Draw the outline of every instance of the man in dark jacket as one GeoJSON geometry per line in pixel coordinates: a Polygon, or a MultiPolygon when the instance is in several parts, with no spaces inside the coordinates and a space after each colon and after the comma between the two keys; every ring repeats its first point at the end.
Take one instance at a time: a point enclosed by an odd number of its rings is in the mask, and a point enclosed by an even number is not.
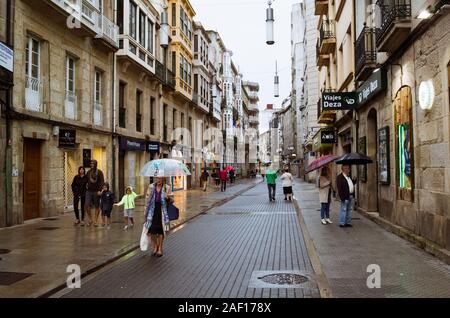
{"type": "Polygon", "coordinates": [[[338,190],[338,194],[341,201],[341,206],[340,215],[339,219],[340,227],[352,227],[351,223],[355,193],[355,180],[352,180],[350,176],[351,167],[348,165],[342,165],[342,173],[337,177],[336,184],[338,190]]]}
{"type": "Polygon", "coordinates": [[[90,169],[87,173],[87,180],[88,178],[86,197],[86,211],[89,217],[90,221],[89,225],[93,224],[92,223],[92,219],[91,208],[95,206],[95,216],[94,225],[98,227],[97,222],[100,212],[100,197],[101,193],[104,183],[104,176],[102,171],[97,168],[97,163],[98,164],[96,160],[92,160],[90,164],[90,169]]]}
{"type": "Polygon", "coordinates": [[[78,170],[78,174],[75,176],[71,185],[73,195],[74,203],[74,209],[76,220],[74,225],[79,225],[84,226],[85,208],[85,198],[86,192],[87,178],[84,167],[80,166],[78,170]],[[79,204],[81,200],[81,219],[80,221],[79,208],[79,204]]]}
{"type": "Polygon", "coordinates": [[[201,180],[203,189],[204,192],[205,190],[206,192],[208,183],[209,175],[209,174],[205,168],[201,176],[201,180]]]}

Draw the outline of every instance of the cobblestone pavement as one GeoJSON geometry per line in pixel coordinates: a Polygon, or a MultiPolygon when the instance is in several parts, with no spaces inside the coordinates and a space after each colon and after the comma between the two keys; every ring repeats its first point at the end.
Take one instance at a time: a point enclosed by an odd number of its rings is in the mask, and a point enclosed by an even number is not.
{"type": "MultiPolygon", "coordinates": [[[[71,212],[51,218],[35,220],[22,225],[9,228],[0,229],[0,298],[7,297],[35,297],[40,296],[65,283],[67,278],[66,268],[70,264],[80,264],[83,273],[90,271],[124,254],[137,247],[141,231],[137,225],[133,230],[123,231],[122,211],[116,208],[112,216],[113,223],[111,229],[88,227],[73,227],[74,218],[71,212]],[[28,278],[24,274],[31,274],[28,278]]],[[[172,225],[177,226],[198,215],[210,208],[262,181],[259,177],[259,179],[241,180],[229,187],[225,193],[217,192],[216,188],[210,187],[206,193],[200,190],[181,191],[175,193],[175,203],[180,209],[180,219],[172,225]]],[[[142,224],[143,216],[143,200],[138,200],[135,218],[136,224],[142,224]]]]}
{"type": "Polygon", "coordinates": [[[383,229],[376,224],[357,213],[353,215],[353,228],[339,228],[338,223],[338,202],[333,202],[331,217],[335,224],[323,226],[320,221],[320,208],[317,188],[312,184],[297,182],[294,188],[295,195],[298,200],[307,229],[312,239],[324,271],[332,290],[333,297],[450,297],[450,267],[407,241],[383,229]],[[378,264],[381,269],[381,289],[368,289],[366,282],[368,277],[367,268],[371,264],[378,264]]]}
{"type": "Polygon", "coordinates": [[[68,293],[64,297],[138,297],[199,298],[272,297],[298,298],[303,297],[319,297],[319,291],[314,280],[313,269],[307,253],[293,204],[279,200],[273,203],[268,202],[266,185],[261,184],[254,188],[186,224],[180,229],[169,235],[165,244],[165,255],[161,258],[155,258],[146,253],[139,252],[127,260],[97,275],[83,284],[81,289],[68,293]],[[280,276],[267,276],[280,273],[295,274],[308,278],[307,282],[297,283],[297,285],[274,285],[270,279],[280,279],[280,276]]]}

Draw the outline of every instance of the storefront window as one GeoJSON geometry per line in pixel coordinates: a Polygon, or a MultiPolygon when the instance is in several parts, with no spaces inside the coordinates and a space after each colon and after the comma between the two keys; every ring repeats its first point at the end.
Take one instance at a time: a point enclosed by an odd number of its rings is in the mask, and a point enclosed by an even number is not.
{"type": "Polygon", "coordinates": [[[411,87],[404,87],[398,92],[394,103],[395,113],[397,154],[396,155],[398,190],[398,196],[400,200],[413,201],[414,174],[413,147],[412,114],[412,108],[411,87]]]}

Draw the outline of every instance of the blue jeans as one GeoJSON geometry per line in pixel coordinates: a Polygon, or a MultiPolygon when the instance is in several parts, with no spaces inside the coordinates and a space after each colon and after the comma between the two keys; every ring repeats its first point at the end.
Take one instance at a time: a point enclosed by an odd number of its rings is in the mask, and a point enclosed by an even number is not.
{"type": "Polygon", "coordinates": [[[275,200],[276,190],[276,184],[268,184],[269,198],[269,200],[275,200]]]}
{"type": "Polygon", "coordinates": [[[324,219],[329,218],[330,208],[330,203],[321,203],[321,219],[324,219]]]}
{"type": "Polygon", "coordinates": [[[349,200],[341,201],[341,207],[339,219],[340,225],[342,225],[351,224],[353,208],[353,204],[354,198],[352,197],[351,196],[349,200]]]}

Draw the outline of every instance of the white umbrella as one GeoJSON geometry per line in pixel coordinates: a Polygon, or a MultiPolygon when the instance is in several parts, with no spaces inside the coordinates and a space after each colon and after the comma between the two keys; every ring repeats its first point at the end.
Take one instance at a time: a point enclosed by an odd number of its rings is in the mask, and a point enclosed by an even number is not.
{"type": "Polygon", "coordinates": [[[142,168],[140,172],[140,176],[157,177],[187,176],[191,174],[188,168],[180,161],[172,159],[156,159],[158,160],[153,160],[149,162],[142,168]]]}

